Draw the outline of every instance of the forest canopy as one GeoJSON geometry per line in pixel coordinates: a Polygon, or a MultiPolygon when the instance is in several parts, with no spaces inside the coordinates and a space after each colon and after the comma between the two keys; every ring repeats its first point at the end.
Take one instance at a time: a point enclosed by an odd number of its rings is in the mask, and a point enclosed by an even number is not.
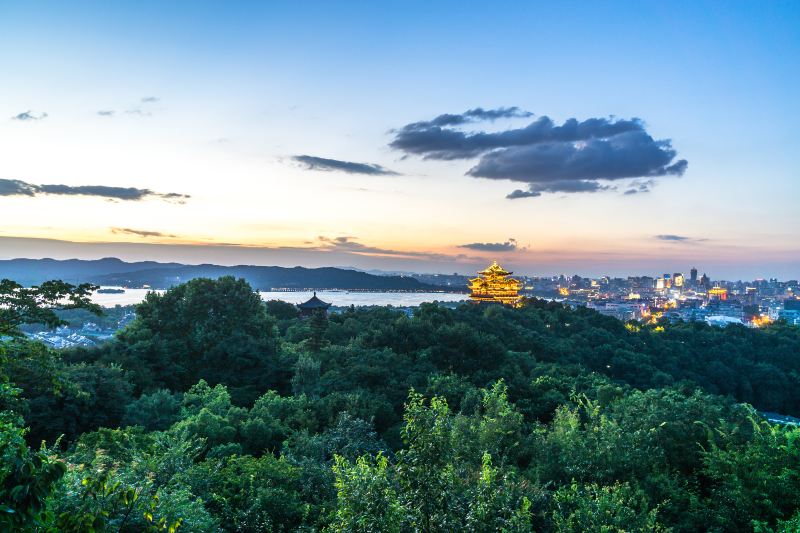
{"type": "MultiPolygon", "coordinates": [[[[263,303],[245,280],[230,278],[196,279],[160,294],[152,293],[136,308],[136,319],[104,345],[56,352],[16,336],[0,340],[0,456],[0,526],[23,531],[529,531],[795,531],[800,522],[800,429],[766,423],[759,410],[800,416],[800,328],[778,323],[762,329],[732,326],[722,329],[699,323],[630,325],[587,309],[530,299],[521,308],[463,305],[455,309],[424,303],[410,315],[388,307],[351,308],[338,313],[301,318],[294,306],[274,301],[263,303]]],[[[17,330],[26,318],[2,327],[17,330]]]]}

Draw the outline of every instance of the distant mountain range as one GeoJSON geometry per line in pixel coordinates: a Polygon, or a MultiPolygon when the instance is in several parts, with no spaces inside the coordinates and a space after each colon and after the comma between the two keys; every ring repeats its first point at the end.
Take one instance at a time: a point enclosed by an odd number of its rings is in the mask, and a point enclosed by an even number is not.
{"type": "Polygon", "coordinates": [[[237,266],[201,265],[188,265],[176,263],[140,262],[126,262],[116,258],[106,258],[97,260],[13,259],[0,261],[0,279],[7,278],[26,286],[35,285],[50,279],[59,279],[72,283],[88,283],[135,288],[149,287],[159,289],[164,289],[198,277],[216,278],[228,275],[245,279],[257,290],[297,289],[399,290],[404,291],[449,290],[446,286],[424,283],[414,277],[394,275],[379,275],[353,270],[333,267],[315,268],[241,265],[237,266]]]}

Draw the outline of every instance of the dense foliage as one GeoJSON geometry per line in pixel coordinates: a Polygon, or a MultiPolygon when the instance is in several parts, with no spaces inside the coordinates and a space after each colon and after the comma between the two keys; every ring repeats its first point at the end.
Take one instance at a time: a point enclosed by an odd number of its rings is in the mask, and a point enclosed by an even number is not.
{"type": "Polygon", "coordinates": [[[732,326],[722,329],[694,323],[651,326],[624,323],[589,311],[531,299],[522,309],[464,305],[454,310],[427,303],[410,315],[389,308],[351,309],[327,317],[299,318],[294,307],[277,301],[263,304],[244,281],[224,277],[217,281],[197,279],[159,295],[151,293],[138,308],[135,321],[104,346],[56,353],[21,339],[3,341],[0,435],[0,519],[18,529],[36,531],[220,531],[758,531],[795,531],[800,519],[800,429],[768,424],[754,408],[800,415],[800,330],[779,323],[763,330],[732,326]]]}
{"type": "Polygon", "coordinates": [[[21,336],[20,325],[32,323],[40,323],[52,327],[65,323],[56,313],[57,310],[83,309],[98,313],[100,308],[89,300],[92,290],[97,288],[89,284],[83,284],[76,286],[60,281],[47,281],[38,286],[30,287],[24,287],[20,284],[8,279],[0,279],[0,336],[9,336],[16,337],[21,336]]]}

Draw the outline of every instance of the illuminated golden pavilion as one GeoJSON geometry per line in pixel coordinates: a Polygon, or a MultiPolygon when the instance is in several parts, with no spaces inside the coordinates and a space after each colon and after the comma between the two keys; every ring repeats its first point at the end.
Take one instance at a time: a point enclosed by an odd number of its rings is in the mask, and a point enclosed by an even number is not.
{"type": "Polygon", "coordinates": [[[483,304],[488,303],[499,303],[514,306],[518,305],[521,299],[518,293],[522,288],[522,282],[509,276],[513,273],[505,270],[495,261],[483,271],[478,272],[479,276],[470,280],[470,300],[475,303],[483,304]]]}

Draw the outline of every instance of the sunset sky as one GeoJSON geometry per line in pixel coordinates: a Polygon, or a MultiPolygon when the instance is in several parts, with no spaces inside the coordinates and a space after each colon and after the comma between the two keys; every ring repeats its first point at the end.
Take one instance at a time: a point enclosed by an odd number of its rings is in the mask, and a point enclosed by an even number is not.
{"type": "Polygon", "coordinates": [[[789,2],[203,2],[0,2],[0,259],[26,257],[146,259],[195,263],[336,266],[370,269],[470,273],[494,258],[523,274],[627,275],[685,271],[694,266],[715,278],[800,277],[800,141],[800,2],[789,2]]]}

